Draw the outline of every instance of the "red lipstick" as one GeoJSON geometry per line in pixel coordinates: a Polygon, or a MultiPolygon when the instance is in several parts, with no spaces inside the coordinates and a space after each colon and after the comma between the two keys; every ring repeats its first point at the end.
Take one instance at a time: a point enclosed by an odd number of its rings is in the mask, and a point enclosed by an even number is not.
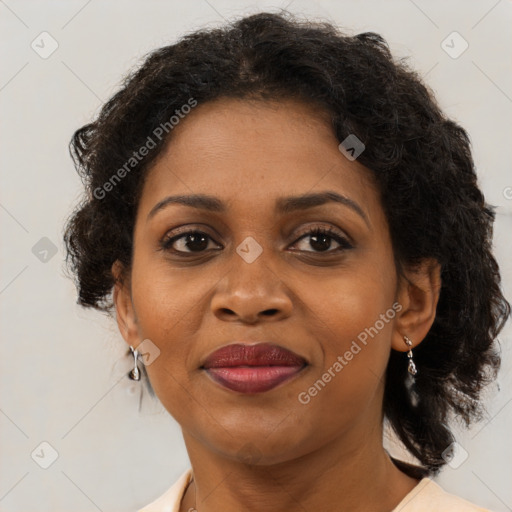
{"type": "Polygon", "coordinates": [[[258,393],[270,390],[286,380],[290,379],[306,366],[306,360],[291,351],[270,343],[247,344],[241,343],[235,343],[220,348],[209,355],[201,367],[217,383],[231,390],[243,393],[258,393]]]}

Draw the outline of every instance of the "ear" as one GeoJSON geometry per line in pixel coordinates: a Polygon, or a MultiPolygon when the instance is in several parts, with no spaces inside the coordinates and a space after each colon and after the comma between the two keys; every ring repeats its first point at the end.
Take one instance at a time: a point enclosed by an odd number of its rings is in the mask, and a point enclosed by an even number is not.
{"type": "Polygon", "coordinates": [[[113,295],[113,300],[116,310],[116,318],[119,329],[125,341],[133,347],[137,347],[139,343],[137,321],[131,297],[129,278],[126,274],[123,264],[117,259],[112,266],[111,270],[115,280],[113,295]]]}
{"type": "Polygon", "coordinates": [[[404,335],[408,336],[415,347],[425,338],[435,319],[437,305],[441,288],[441,267],[437,260],[429,258],[410,268],[402,270],[399,280],[397,297],[397,301],[402,307],[397,315],[391,345],[393,349],[402,352],[409,350],[404,340],[404,335]]]}

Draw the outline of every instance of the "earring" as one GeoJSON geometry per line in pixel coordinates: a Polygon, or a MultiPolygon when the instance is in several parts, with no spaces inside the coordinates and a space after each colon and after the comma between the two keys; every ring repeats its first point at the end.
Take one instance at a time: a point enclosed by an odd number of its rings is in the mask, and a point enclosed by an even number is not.
{"type": "Polygon", "coordinates": [[[404,335],[404,340],[409,349],[407,356],[409,360],[408,365],[408,369],[409,373],[413,376],[417,374],[417,369],[415,364],[413,360],[412,347],[412,342],[408,337],[404,335]]]}
{"type": "Polygon", "coordinates": [[[130,350],[131,350],[134,357],[134,367],[128,374],[128,376],[131,380],[140,381],[140,373],[139,369],[137,365],[138,351],[131,346],[130,345],[130,350]]]}

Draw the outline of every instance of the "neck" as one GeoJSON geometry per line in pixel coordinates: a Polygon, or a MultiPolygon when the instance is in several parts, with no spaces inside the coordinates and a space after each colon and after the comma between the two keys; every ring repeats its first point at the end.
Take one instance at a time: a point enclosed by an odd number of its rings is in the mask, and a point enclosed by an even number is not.
{"type": "Polygon", "coordinates": [[[390,512],[419,481],[406,475],[395,466],[382,446],[382,431],[361,441],[361,436],[345,435],[326,444],[320,449],[295,459],[268,465],[251,465],[227,458],[208,450],[198,440],[184,432],[184,438],[193,470],[194,480],[189,486],[181,504],[181,511],[195,509],[199,512],[254,510],[273,512],[298,508],[306,510],[361,512],[371,510],[378,512],[390,512]],[[359,444],[351,443],[358,438],[359,444]]]}

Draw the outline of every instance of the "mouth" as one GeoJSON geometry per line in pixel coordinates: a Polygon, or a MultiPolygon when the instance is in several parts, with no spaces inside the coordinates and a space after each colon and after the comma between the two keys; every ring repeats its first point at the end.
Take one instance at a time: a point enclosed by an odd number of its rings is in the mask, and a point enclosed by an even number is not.
{"type": "Polygon", "coordinates": [[[269,343],[248,344],[242,343],[235,343],[223,347],[210,354],[201,367],[213,381],[225,388],[241,393],[250,394],[259,393],[271,390],[280,384],[291,379],[307,366],[306,360],[293,352],[277,345],[269,343]]]}

